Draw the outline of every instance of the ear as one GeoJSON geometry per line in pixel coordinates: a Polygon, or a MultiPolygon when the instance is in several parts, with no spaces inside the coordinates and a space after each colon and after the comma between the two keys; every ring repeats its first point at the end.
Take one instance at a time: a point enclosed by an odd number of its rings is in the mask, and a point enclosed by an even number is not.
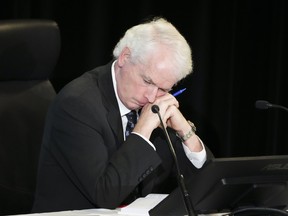
{"type": "Polygon", "coordinates": [[[131,52],[129,48],[127,47],[125,47],[121,52],[118,58],[118,64],[121,68],[126,62],[127,61],[128,61],[131,55],[131,52]]]}

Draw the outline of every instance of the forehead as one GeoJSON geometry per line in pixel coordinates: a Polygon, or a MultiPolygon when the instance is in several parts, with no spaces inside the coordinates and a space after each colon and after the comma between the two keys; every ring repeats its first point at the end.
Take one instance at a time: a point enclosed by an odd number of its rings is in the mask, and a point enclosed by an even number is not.
{"type": "Polygon", "coordinates": [[[176,82],[176,80],[174,74],[164,68],[151,68],[151,67],[144,70],[143,69],[141,75],[145,78],[150,80],[151,81],[155,84],[162,87],[169,87],[173,86],[176,82]]]}
{"type": "Polygon", "coordinates": [[[167,54],[158,53],[157,55],[153,55],[149,57],[148,58],[145,64],[142,65],[141,68],[142,75],[146,77],[144,78],[149,78],[155,84],[164,88],[171,88],[177,81],[177,71],[175,71],[175,68],[172,62],[171,58],[168,57],[167,54]]]}

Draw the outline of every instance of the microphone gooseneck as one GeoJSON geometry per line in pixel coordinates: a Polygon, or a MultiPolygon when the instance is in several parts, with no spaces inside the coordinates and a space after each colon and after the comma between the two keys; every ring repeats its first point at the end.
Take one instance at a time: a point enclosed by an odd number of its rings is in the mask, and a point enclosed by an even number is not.
{"type": "Polygon", "coordinates": [[[158,115],[163,131],[164,129],[165,136],[170,148],[172,155],[174,159],[177,171],[178,179],[178,183],[180,187],[181,192],[184,200],[184,203],[188,216],[194,216],[198,215],[196,214],[191,202],[189,193],[185,186],[184,177],[181,173],[179,166],[178,160],[173,146],[169,135],[161,117],[159,112],[160,110],[159,106],[155,105],[154,104],[151,108],[152,112],[158,115]]]}
{"type": "Polygon", "coordinates": [[[268,101],[262,100],[257,100],[255,103],[255,107],[259,109],[269,109],[267,108],[271,107],[271,105],[268,101]]]}
{"type": "Polygon", "coordinates": [[[286,111],[288,111],[288,108],[285,107],[281,105],[273,104],[269,103],[268,101],[262,100],[257,100],[255,103],[255,107],[259,109],[263,109],[274,108],[278,108],[282,109],[286,111]]]}

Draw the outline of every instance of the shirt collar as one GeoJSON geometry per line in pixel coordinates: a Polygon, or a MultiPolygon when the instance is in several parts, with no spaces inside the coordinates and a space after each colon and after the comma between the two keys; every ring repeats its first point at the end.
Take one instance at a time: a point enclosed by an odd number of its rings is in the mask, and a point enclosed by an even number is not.
{"type": "Polygon", "coordinates": [[[115,72],[114,67],[116,60],[112,63],[111,71],[112,75],[112,77],[113,85],[115,94],[117,99],[118,106],[120,111],[120,113],[122,117],[131,111],[132,110],[130,110],[126,107],[125,106],[121,101],[119,98],[117,90],[117,84],[115,76],[115,72]]]}

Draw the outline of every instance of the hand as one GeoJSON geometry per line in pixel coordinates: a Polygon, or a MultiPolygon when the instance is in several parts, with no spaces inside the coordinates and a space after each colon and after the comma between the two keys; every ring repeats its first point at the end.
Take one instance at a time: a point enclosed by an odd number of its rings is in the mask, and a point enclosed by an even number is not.
{"type": "MultiPolygon", "coordinates": [[[[167,109],[162,117],[163,122],[166,128],[166,126],[168,126],[172,128],[176,131],[179,136],[183,136],[190,132],[191,131],[191,127],[187,120],[186,119],[182,114],[179,109],[179,107],[174,105],[171,105],[167,107],[167,109]]],[[[193,152],[198,152],[202,150],[203,148],[200,141],[198,136],[195,133],[194,135],[183,143],[193,152]]]]}
{"type": "MultiPolygon", "coordinates": [[[[189,125],[187,121],[178,108],[179,108],[179,104],[175,97],[174,98],[171,94],[167,94],[163,96],[158,98],[157,98],[153,104],[147,104],[141,109],[141,114],[135,127],[133,131],[138,133],[149,139],[153,130],[159,126],[161,126],[159,118],[157,114],[153,113],[151,109],[154,104],[159,107],[159,113],[162,119],[164,126],[166,127],[168,126],[172,128],[181,136],[187,133],[191,130],[191,126],[189,125]]],[[[197,136],[195,135],[183,143],[192,151],[196,152],[202,150],[202,146],[197,136]]]]}
{"type": "Polygon", "coordinates": [[[170,94],[166,94],[162,96],[157,98],[153,104],[148,103],[142,108],[141,113],[141,114],[135,127],[133,131],[138,133],[144,136],[149,139],[152,132],[152,131],[160,125],[161,126],[159,118],[157,114],[153,113],[151,109],[154,104],[158,106],[159,108],[159,113],[163,119],[166,128],[166,123],[168,116],[165,114],[167,110],[170,106],[179,107],[179,104],[177,100],[170,94]]]}

